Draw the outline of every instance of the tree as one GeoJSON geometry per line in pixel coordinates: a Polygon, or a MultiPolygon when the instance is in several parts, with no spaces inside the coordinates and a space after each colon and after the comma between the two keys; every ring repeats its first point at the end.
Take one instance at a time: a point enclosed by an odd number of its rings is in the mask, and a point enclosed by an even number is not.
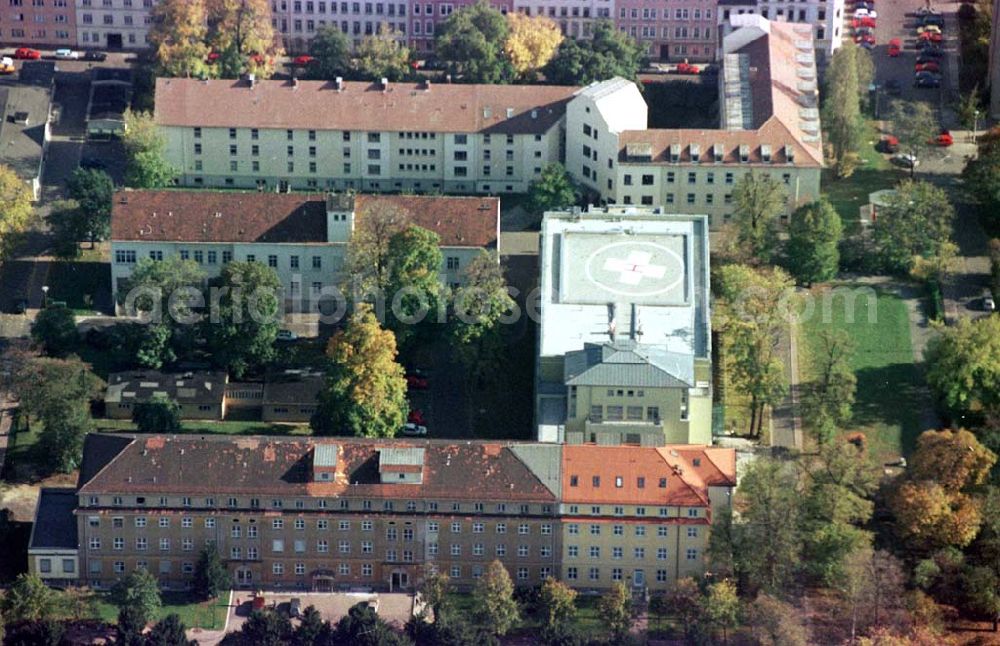
{"type": "Polygon", "coordinates": [[[288,618],[272,610],[253,610],[239,631],[228,633],[221,643],[227,646],[286,646],[291,642],[293,631],[292,626],[288,618]]]}
{"type": "Polygon", "coordinates": [[[980,217],[989,230],[996,231],[1000,222],[1000,147],[988,140],[979,146],[979,154],[967,161],[962,173],[965,197],[978,207],[980,217]]]}
{"type": "Polygon", "coordinates": [[[754,635],[761,646],[806,646],[810,643],[808,631],[798,618],[799,614],[798,610],[793,606],[767,594],[760,594],[749,607],[749,622],[752,626],[754,635]]]}
{"type": "Polygon", "coordinates": [[[848,607],[847,614],[850,618],[850,635],[853,642],[858,632],[865,632],[871,627],[884,627],[889,621],[891,611],[900,607],[905,597],[904,590],[906,576],[901,562],[885,550],[873,550],[870,546],[865,546],[850,554],[846,560],[844,577],[841,582],[841,593],[848,607]]]}
{"type": "Polygon", "coordinates": [[[387,23],[383,23],[379,28],[377,34],[369,35],[362,39],[357,48],[355,65],[363,79],[378,80],[384,77],[390,81],[398,81],[407,77],[410,71],[409,63],[410,52],[404,43],[405,37],[389,27],[387,23]]]}
{"type": "Polygon", "coordinates": [[[715,310],[715,327],[723,336],[725,346],[722,351],[725,367],[732,387],[750,397],[749,435],[760,435],[766,410],[780,401],[787,391],[787,384],[782,360],[777,356],[776,345],[784,329],[785,295],[792,285],[790,277],[780,269],[764,270],[742,265],[725,265],[716,272],[713,291],[719,300],[715,310]]]}
{"type": "Polygon", "coordinates": [[[917,181],[905,181],[899,184],[884,206],[880,208],[878,217],[873,226],[873,236],[880,260],[885,268],[896,273],[908,273],[913,266],[915,256],[929,258],[940,255],[942,245],[950,241],[954,210],[945,191],[927,182],[917,181]]]}
{"type": "Polygon", "coordinates": [[[971,432],[963,429],[956,430],[926,431],[918,437],[916,449],[913,453],[907,471],[907,477],[914,481],[933,480],[949,491],[963,491],[978,487],[984,483],[992,467],[997,461],[997,455],[983,446],[971,432]]]}
{"type": "Polygon", "coordinates": [[[991,621],[993,625],[993,632],[997,631],[1000,620],[1000,579],[992,568],[986,567],[968,567],[963,572],[961,581],[963,596],[963,608],[973,611],[977,615],[991,621]]]}
{"type": "Polygon", "coordinates": [[[309,605],[302,612],[299,624],[295,629],[292,638],[292,646],[310,646],[328,643],[332,634],[332,629],[329,622],[325,622],[317,609],[313,605],[309,605]]]}
{"type": "Polygon", "coordinates": [[[110,232],[110,220],[114,190],[114,185],[110,176],[102,170],[78,168],[70,177],[67,183],[67,187],[70,197],[78,203],[79,223],[78,228],[93,246],[96,241],[106,239],[110,232]]]}
{"type": "Polygon", "coordinates": [[[32,195],[26,183],[22,181],[10,167],[5,165],[0,165],[0,261],[7,257],[30,222],[33,211],[31,203],[32,195]]]}
{"type": "Polygon", "coordinates": [[[610,632],[613,639],[619,642],[625,639],[632,626],[632,602],[630,592],[621,581],[615,583],[598,599],[597,614],[610,632]]]}
{"type": "Polygon", "coordinates": [[[46,617],[52,612],[56,600],[53,591],[46,586],[39,576],[34,574],[21,573],[7,590],[0,603],[4,622],[9,624],[21,621],[37,621],[46,617]]]}
{"type": "Polygon", "coordinates": [[[769,174],[756,173],[751,170],[740,178],[733,190],[733,219],[737,232],[738,242],[749,255],[749,260],[765,263],[770,260],[776,243],[776,225],[778,216],[785,210],[788,197],[785,188],[769,174]]]}
{"type": "Polygon", "coordinates": [[[587,85],[595,81],[602,81],[618,76],[630,80],[637,80],[638,72],[645,60],[645,49],[625,33],[620,31],[608,20],[600,20],[593,23],[591,39],[566,38],[560,43],[556,53],[542,70],[549,83],[561,85],[587,85]]]}
{"type": "Polygon", "coordinates": [[[163,394],[154,394],[152,398],[146,401],[135,403],[133,407],[132,420],[136,425],[138,432],[143,433],[177,433],[181,431],[181,409],[178,403],[163,394]]]}
{"type": "Polygon", "coordinates": [[[956,112],[960,123],[963,129],[971,131],[979,125],[979,117],[985,117],[986,113],[983,107],[983,96],[978,83],[968,92],[960,96],[956,106],[956,112]]]}
{"type": "Polygon", "coordinates": [[[176,613],[170,613],[154,625],[151,630],[146,639],[147,646],[195,646],[198,642],[186,639],[186,628],[176,613]]]}
{"type": "Polygon", "coordinates": [[[672,587],[667,590],[664,599],[666,611],[677,619],[683,628],[685,641],[690,640],[692,627],[697,620],[701,610],[701,592],[695,580],[690,577],[684,577],[676,581],[672,587]]]}
{"type": "Polygon", "coordinates": [[[386,327],[394,333],[397,341],[402,348],[406,348],[411,340],[418,334],[420,324],[424,322],[428,313],[436,313],[441,309],[444,296],[439,272],[443,259],[439,244],[439,236],[434,232],[414,225],[410,225],[390,238],[388,248],[389,268],[385,294],[387,306],[386,327]]]}
{"type": "Polygon", "coordinates": [[[852,174],[858,159],[857,155],[863,140],[863,120],[861,115],[859,65],[859,59],[862,50],[851,42],[846,44],[834,52],[826,71],[826,87],[822,118],[828,140],[832,146],[838,176],[847,177],[852,174]]]}
{"type": "Polygon", "coordinates": [[[842,235],[842,227],[839,215],[828,201],[822,199],[816,202],[799,207],[792,214],[788,229],[788,240],[786,250],[789,272],[802,284],[810,286],[815,282],[825,282],[836,277],[839,265],[839,245],[842,235]]]}
{"type": "Polygon", "coordinates": [[[79,206],[74,200],[56,200],[49,205],[49,213],[45,217],[54,239],[53,249],[54,255],[62,259],[74,259],[80,255],[80,247],[79,242],[87,237],[87,232],[82,230],[83,218],[80,213],[79,206]]]}
{"type": "Polygon", "coordinates": [[[135,188],[160,188],[170,185],[178,173],[166,160],[164,153],[165,139],[158,130],[149,112],[134,112],[127,108],[124,115],[125,129],[123,140],[127,160],[125,181],[127,186],[135,188]]]}
{"type": "Polygon", "coordinates": [[[347,615],[340,619],[333,634],[332,644],[350,646],[402,646],[409,643],[406,639],[394,632],[390,626],[382,619],[378,615],[373,607],[367,602],[361,602],[350,608],[347,615]]]}
{"type": "Polygon", "coordinates": [[[34,621],[24,621],[11,625],[4,636],[4,646],[61,646],[65,643],[63,639],[65,632],[65,627],[63,623],[46,618],[34,621]]]}
{"type": "Polygon", "coordinates": [[[205,338],[212,353],[213,361],[240,379],[249,369],[263,365],[275,356],[274,344],[279,330],[283,308],[281,296],[281,284],[276,271],[262,263],[250,262],[233,262],[225,265],[218,278],[210,281],[210,293],[215,289],[219,295],[218,304],[209,320],[205,321],[205,338]]]}
{"type": "Polygon", "coordinates": [[[419,589],[419,593],[423,601],[433,611],[434,623],[440,622],[447,600],[447,595],[450,585],[450,580],[447,574],[441,572],[431,563],[426,563],[424,569],[424,574],[419,589]]]}
{"type": "Polygon", "coordinates": [[[122,611],[132,612],[139,625],[143,626],[152,621],[162,606],[157,578],[145,569],[136,569],[114,584],[110,592],[110,601],[122,611]]]}
{"type": "Polygon", "coordinates": [[[390,242],[394,236],[403,231],[409,226],[409,216],[408,212],[387,202],[377,202],[365,211],[364,216],[354,229],[346,251],[345,275],[350,276],[351,282],[345,286],[344,292],[352,294],[352,302],[375,301],[383,297],[388,287],[393,260],[390,254],[390,242]]]}
{"type": "Polygon", "coordinates": [[[810,367],[815,379],[804,385],[802,400],[803,417],[823,445],[832,441],[837,428],[849,422],[852,416],[852,408],[855,398],[857,379],[851,366],[855,345],[845,330],[823,330],[816,337],[810,356],[810,367]]]}
{"type": "Polygon", "coordinates": [[[509,33],[503,48],[518,77],[533,78],[554,56],[563,38],[559,25],[553,20],[540,14],[533,17],[519,13],[509,13],[507,17],[509,24],[509,33]]]}
{"type": "Polygon", "coordinates": [[[392,437],[404,423],[408,407],[403,367],[394,361],[397,355],[395,338],[391,331],[382,329],[369,306],[361,304],[344,330],[337,331],[329,341],[326,353],[332,363],[325,386],[319,397],[319,405],[311,421],[312,429],[318,434],[347,434],[365,437],[392,437]]]}
{"type": "Polygon", "coordinates": [[[196,563],[192,583],[195,594],[204,599],[215,599],[222,593],[230,589],[232,582],[231,575],[222,561],[214,545],[208,545],[203,548],[196,563]]]}
{"type": "Polygon", "coordinates": [[[1000,410],[1000,321],[1000,317],[990,316],[973,320],[960,318],[956,325],[941,329],[940,334],[930,340],[926,355],[928,383],[947,407],[956,412],[967,413],[983,410],[1000,410]]]}
{"type": "Polygon", "coordinates": [[[724,643],[728,642],[728,629],[737,625],[739,618],[739,599],[736,592],[736,585],[727,579],[710,585],[707,594],[702,598],[701,618],[709,629],[715,630],[722,629],[724,643]]]}
{"type": "Polygon", "coordinates": [[[789,464],[773,459],[760,458],[754,461],[743,477],[735,504],[741,511],[740,522],[733,526],[736,539],[736,566],[747,582],[749,590],[761,589],[769,593],[780,594],[791,581],[801,562],[802,541],[799,531],[799,520],[801,513],[801,492],[798,477],[789,464]]]}
{"type": "Polygon", "coordinates": [[[209,49],[206,43],[207,33],[205,4],[204,0],[163,0],[151,9],[152,25],[149,32],[150,45],[156,58],[157,75],[169,77],[202,77],[209,75],[209,66],[206,62],[209,49]]]}
{"type": "Polygon", "coordinates": [[[557,162],[551,162],[544,166],[538,178],[529,183],[529,198],[532,210],[539,214],[550,211],[568,208],[578,203],[580,199],[580,190],[563,165],[557,162]]]}
{"type": "Polygon", "coordinates": [[[479,624],[490,634],[503,636],[519,621],[520,615],[517,603],[513,596],[514,588],[508,572],[500,560],[494,560],[488,566],[482,577],[477,581],[473,594],[474,614],[479,624]]]}
{"type": "Polygon", "coordinates": [[[575,602],[577,592],[558,580],[550,577],[543,582],[539,596],[539,605],[542,615],[546,618],[545,626],[557,631],[562,627],[571,624],[577,612],[575,602]]]}
{"type": "MultiPolygon", "coordinates": [[[[267,0],[206,0],[206,14],[209,40],[212,44],[214,51],[224,53],[228,51],[233,52],[249,73],[253,73],[259,78],[268,78],[273,74],[275,58],[284,52],[276,45],[277,39],[271,20],[271,5],[267,0]]],[[[226,71],[226,65],[222,65],[224,75],[228,76],[233,70],[226,71]]]]}
{"type": "Polygon", "coordinates": [[[511,310],[514,305],[501,267],[495,253],[483,251],[472,260],[463,271],[463,285],[454,290],[452,299],[455,317],[453,327],[453,336],[459,346],[474,344],[483,336],[496,331],[503,315],[511,310]]]}
{"type": "Polygon", "coordinates": [[[331,25],[320,27],[310,42],[309,53],[314,59],[307,69],[307,73],[310,78],[322,80],[332,80],[338,77],[346,77],[351,65],[350,46],[347,36],[342,33],[336,25],[331,25]]]}
{"type": "MultiPolygon", "coordinates": [[[[939,126],[933,111],[928,103],[921,101],[912,101],[894,100],[890,106],[888,118],[894,125],[894,131],[899,142],[899,150],[903,153],[911,155],[917,159],[934,150],[934,140],[939,132],[939,126]]],[[[913,179],[915,172],[915,166],[910,166],[910,178],[913,179]]]]}
{"type": "Polygon", "coordinates": [[[438,28],[435,44],[435,52],[440,59],[448,63],[449,70],[455,79],[463,82],[492,84],[506,82],[512,75],[511,66],[502,52],[509,30],[508,23],[503,15],[483,0],[479,0],[475,4],[457,9],[438,28]]]}
{"type": "Polygon", "coordinates": [[[79,337],[74,316],[71,310],[63,306],[54,306],[41,309],[31,327],[32,339],[36,345],[41,346],[49,356],[58,357],[63,357],[74,349],[79,341],[79,337]]]}

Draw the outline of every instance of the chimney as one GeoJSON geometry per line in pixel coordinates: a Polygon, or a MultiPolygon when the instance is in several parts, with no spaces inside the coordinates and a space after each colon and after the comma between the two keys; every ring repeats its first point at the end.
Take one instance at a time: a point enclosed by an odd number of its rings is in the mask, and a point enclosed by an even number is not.
{"type": "Polygon", "coordinates": [[[635,341],[637,333],[637,320],[638,312],[636,304],[632,303],[630,307],[631,309],[630,323],[629,336],[630,340],[635,341]]]}
{"type": "Polygon", "coordinates": [[[530,115],[533,120],[538,118],[538,110],[536,109],[532,109],[530,115]]]}
{"type": "Polygon", "coordinates": [[[291,83],[293,88],[297,88],[299,83],[298,82],[298,78],[297,78],[293,76],[291,79],[291,83]]]}
{"type": "Polygon", "coordinates": [[[428,93],[431,89],[431,80],[429,79],[424,79],[424,91],[428,93]]]}
{"type": "Polygon", "coordinates": [[[344,84],[343,77],[337,76],[334,81],[337,92],[342,92],[344,88],[344,84]]]}
{"type": "Polygon", "coordinates": [[[248,73],[246,78],[249,85],[251,89],[255,87],[256,79],[255,74],[251,73],[248,73]]]}
{"type": "Polygon", "coordinates": [[[383,92],[387,92],[389,83],[387,78],[383,76],[380,80],[380,85],[382,89],[383,92]]]}

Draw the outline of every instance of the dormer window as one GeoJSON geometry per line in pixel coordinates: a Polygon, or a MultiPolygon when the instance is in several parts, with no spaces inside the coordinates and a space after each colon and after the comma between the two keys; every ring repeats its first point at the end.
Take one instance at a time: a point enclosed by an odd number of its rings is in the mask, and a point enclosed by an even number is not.
{"type": "Polygon", "coordinates": [[[721,163],[724,158],[724,146],[720,143],[716,143],[713,147],[714,161],[717,163],[721,163]]]}
{"type": "Polygon", "coordinates": [[[680,153],[680,144],[671,144],[670,149],[670,163],[676,163],[679,161],[680,153]]]}
{"type": "Polygon", "coordinates": [[[770,145],[762,144],[761,147],[761,158],[764,163],[770,163],[772,150],[770,145]]]}
{"type": "Polygon", "coordinates": [[[794,163],[795,160],[794,149],[791,145],[786,145],[784,151],[787,164],[788,163],[794,163]]]}
{"type": "Polygon", "coordinates": [[[749,161],[750,151],[750,146],[745,144],[739,146],[740,163],[746,163],[749,161]]]}
{"type": "Polygon", "coordinates": [[[690,155],[692,163],[698,163],[700,160],[700,144],[690,144],[690,155]]]}

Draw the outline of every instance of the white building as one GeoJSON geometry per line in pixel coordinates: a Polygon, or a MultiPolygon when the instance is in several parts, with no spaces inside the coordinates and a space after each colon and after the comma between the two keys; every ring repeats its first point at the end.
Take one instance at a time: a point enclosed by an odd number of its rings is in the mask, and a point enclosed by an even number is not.
{"type": "Polygon", "coordinates": [[[387,83],[350,82],[157,79],[155,121],[167,140],[166,159],[180,171],[180,183],[185,186],[303,189],[469,193],[524,192],[547,163],[560,160],[566,104],[578,88],[554,86],[387,83]]]}
{"type": "Polygon", "coordinates": [[[233,261],[266,263],[275,269],[285,293],[286,308],[302,311],[319,311],[321,300],[324,313],[336,305],[334,289],[342,286],[346,246],[358,221],[385,208],[399,210],[410,223],[438,233],[442,254],[441,279],[451,285],[461,284],[467,264],[485,249],[496,252],[499,238],[499,199],[487,197],[459,197],[286,194],[226,191],[124,190],[115,194],[111,226],[112,290],[117,302],[139,260],[145,259],[162,260],[175,254],[198,263],[209,279],[218,276],[225,264],[233,261]]]}
{"type": "Polygon", "coordinates": [[[816,53],[816,60],[819,67],[824,68],[830,56],[841,46],[843,36],[845,0],[803,0],[797,3],[785,2],[781,0],[720,0],[717,13],[720,27],[724,36],[741,27],[753,24],[754,16],[775,22],[804,24],[810,26],[816,53]]]}
{"type": "Polygon", "coordinates": [[[152,9],[156,0],[75,0],[76,19],[78,44],[83,47],[103,48],[112,50],[129,49],[146,49],[149,45],[149,32],[152,20],[152,9]]]}
{"type": "Polygon", "coordinates": [[[786,186],[789,210],[819,198],[823,162],[818,109],[816,72],[809,26],[772,23],[755,16],[756,25],[744,27],[725,37],[723,48],[723,67],[720,77],[720,126],[716,129],[647,129],[647,106],[634,83],[618,78],[596,83],[578,92],[567,108],[566,166],[568,171],[605,204],[663,206],[672,212],[708,215],[710,226],[726,223],[732,212],[732,188],[748,172],[767,173],[786,186]]]}
{"type": "Polygon", "coordinates": [[[538,361],[536,368],[536,417],[539,441],[577,443],[662,445],[711,443],[711,347],[707,218],[703,215],[678,215],[660,208],[610,206],[580,211],[546,213],[542,222],[538,361]]]}

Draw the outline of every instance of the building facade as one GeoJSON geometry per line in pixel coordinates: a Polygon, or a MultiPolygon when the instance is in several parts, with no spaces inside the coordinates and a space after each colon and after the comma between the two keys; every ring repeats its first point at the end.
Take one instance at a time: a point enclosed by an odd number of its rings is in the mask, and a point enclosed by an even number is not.
{"type": "Polygon", "coordinates": [[[717,13],[719,25],[724,36],[741,26],[742,16],[756,15],[773,22],[794,23],[809,25],[811,29],[817,64],[820,69],[824,69],[830,57],[842,43],[845,18],[844,14],[845,4],[844,0],[805,0],[794,4],[776,0],[719,0],[717,13]]]}
{"type": "Polygon", "coordinates": [[[226,386],[229,378],[225,372],[161,373],[153,369],[110,373],[104,401],[106,417],[114,419],[131,419],[137,403],[149,402],[159,395],[178,403],[180,419],[221,420],[226,416],[226,386]]]}
{"type": "Polygon", "coordinates": [[[661,208],[611,206],[582,212],[547,212],[542,222],[539,351],[536,367],[536,417],[539,441],[577,444],[659,446],[670,444],[711,444],[711,347],[708,270],[708,233],[706,216],[675,215],[661,208]]]}
{"type": "Polygon", "coordinates": [[[157,79],[155,121],[167,140],[166,159],[180,171],[179,180],[183,186],[388,192],[483,193],[524,192],[547,163],[560,160],[565,106],[577,88],[556,86],[470,85],[309,81],[202,81],[194,79],[157,79]]]}
{"type": "Polygon", "coordinates": [[[647,129],[647,107],[633,82],[618,78],[591,85],[577,94],[567,108],[566,169],[605,204],[662,206],[676,213],[706,214],[713,228],[727,222],[732,212],[732,190],[741,177],[750,172],[769,174],[787,188],[788,208],[784,218],[799,205],[819,199],[823,162],[819,120],[816,73],[808,26],[768,22],[757,16],[751,16],[755,24],[735,31],[725,38],[723,68],[720,74],[720,128],[713,130],[647,129]]]}
{"type": "Polygon", "coordinates": [[[79,46],[115,50],[137,50],[149,47],[149,32],[152,21],[152,9],[156,0],[75,0],[75,8],[77,31],[77,42],[79,46]]]}
{"type": "Polygon", "coordinates": [[[646,47],[646,52],[651,59],[678,62],[688,60],[693,62],[714,61],[718,50],[717,4],[716,0],[684,0],[672,3],[668,6],[662,6],[642,0],[616,0],[616,26],[646,47]]]}
{"type": "Polygon", "coordinates": [[[10,0],[0,16],[0,40],[4,45],[18,47],[22,46],[37,47],[47,46],[58,47],[71,47],[77,44],[76,17],[73,0],[10,0]]]}
{"type": "Polygon", "coordinates": [[[1000,119],[1000,0],[994,0],[992,6],[992,16],[989,51],[988,78],[990,89],[990,116],[994,119],[1000,119]]]}
{"type": "Polygon", "coordinates": [[[380,217],[381,212],[391,211],[404,220],[438,234],[442,253],[441,280],[454,287],[464,282],[464,273],[473,259],[485,251],[496,254],[499,237],[499,198],[435,196],[261,193],[229,191],[125,190],[117,192],[112,209],[111,240],[112,291],[115,299],[129,311],[130,297],[122,293],[137,264],[143,259],[161,260],[174,255],[196,262],[210,279],[218,276],[224,266],[232,261],[266,263],[276,271],[283,290],[287,310],[334,312],[342,305],[346,248],[356,226],[367,217],[380,217]]]}
{"type": "Polygon", "coordinates": [[[666,590],[678,577],[701,574],[713,510],[727,504],[736,479],[734,451],[702,447],[620,448],[481,442],[334,440],[317,442],[285,438],[208,436],[203,438],[90,434],[86,442],[74,510],[56,509],[43,497],[35,518],[53,516],[76,525],[79,582],[103,589],[138,567],[151,571],[167,588],[182,589],[189,585],[200,550],[213,546],[225,561],[236,587],[325,591],[363,587],[380,590],[414,589],[427,563],[449,574],[455,586],[470,588],[494,558],[504,563],[517,585],[536,585],[552,575],[577,588],[599,590],[621,580],[644,590],[666,590]]]}
{"type": "Polygon", "coordinates": [[[377,34],[380,29],[392,30],[405,43],[409,29],[409,2],[364,1],[366,2],[327,0],[273,0],[271,4],[272,14],[272,26],[281,37],[286,51],[292,54],[307,53],[311,41],[317,31],[327,26],[335,26],[347,37],[355,48],[365,36],[377,34]]]}

